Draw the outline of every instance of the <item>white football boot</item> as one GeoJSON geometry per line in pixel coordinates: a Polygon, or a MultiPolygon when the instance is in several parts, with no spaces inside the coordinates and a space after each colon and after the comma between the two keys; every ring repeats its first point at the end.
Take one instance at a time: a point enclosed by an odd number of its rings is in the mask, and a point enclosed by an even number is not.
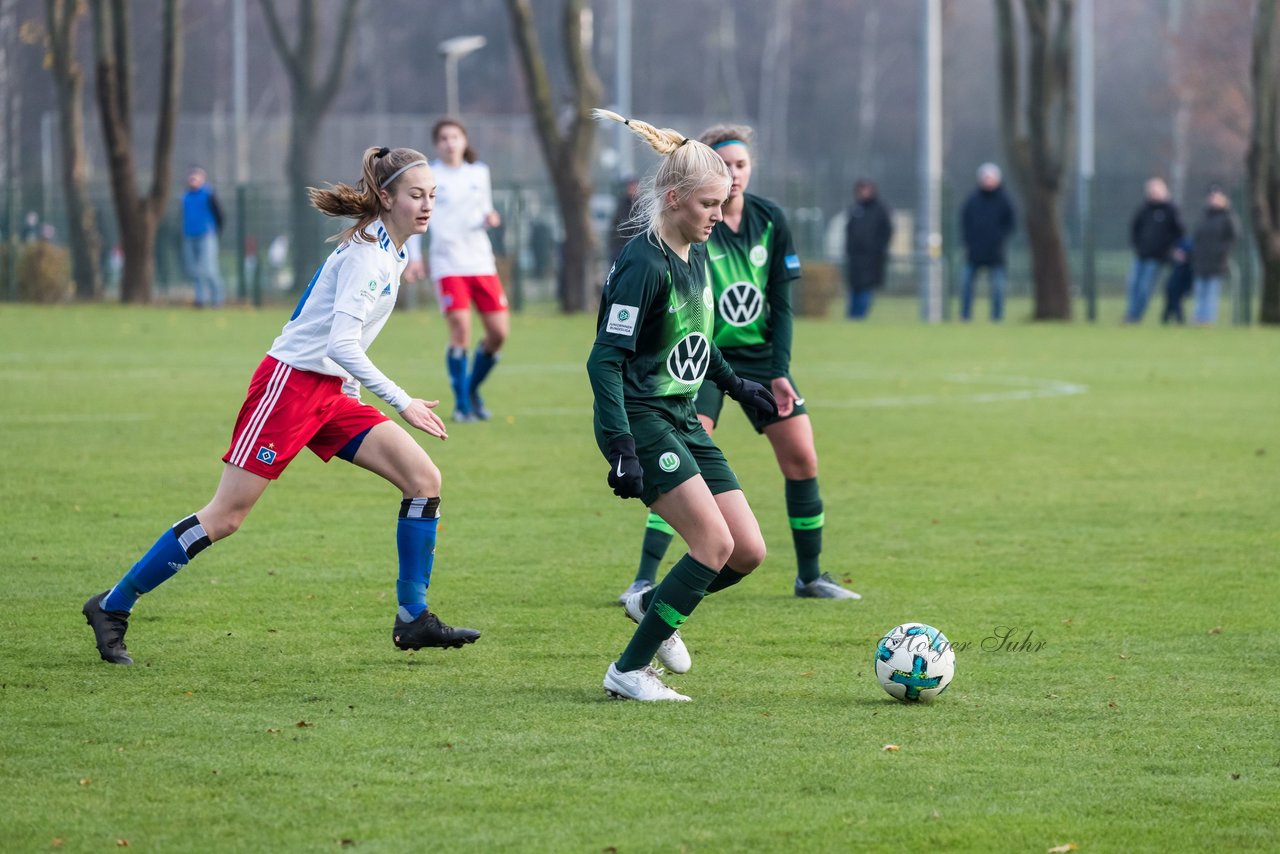
{"type": "MultiPolygon", "coordinates": [[[[657,650],[656,656],[665,669],[675,673],[687,673],[691,668],[691,656],[677,629],[657,650]]],[[[629,596],[624,605],[627,616],[638,625],[645,614],[641,601],[645,591],[641,590],[629,596]]]]}
{"type": "Polygon", "coordinates": [[[643,593],[655,585],[647,580],[635,580],[618,598],[618,603],[625,606],[627,599],[631,596],[638,592],[643,593]]]}
{"type": "Polygon", "coordinates": [[[650,665],[633,671],[623,672],[616,669],[616,662],[611,664],[603,680],[603,686],[607,696],[612,699],[628,699],[647,702],[660,701],[690,701],[690,697],[680,694],[664,684],[650,665]]]}

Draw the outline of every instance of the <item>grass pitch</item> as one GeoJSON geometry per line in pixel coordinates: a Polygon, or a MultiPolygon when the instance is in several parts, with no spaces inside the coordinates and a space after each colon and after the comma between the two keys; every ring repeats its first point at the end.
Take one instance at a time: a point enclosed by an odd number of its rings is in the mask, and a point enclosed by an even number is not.
{"type": "MultiPolygon", "coordinates": [[[[865,595],[860,603],[797,601],[789,592],[794,571],[779,476],[767,446],[730,407],[718,436],[759,516],[772,554],[751,580],[705,602],[685,630],[695,669],[672,680],[694,703],[653,706],[605,701],[599,680],[632,631],[614,597],[632,579],[644,509],[611,496],[590,429],[590,396],[584,369],[594,318],[522,314],[487,394],[494,422],[452,426],[448,443],[421,438],[446,475],[432,605],[446,620],[485,631],[473,648],[405,654],[391,648],[398,494],[371,474],[302,454],[242,527],[138,605],[128,636],[136,667],[102,664],[78,610],[89,594],[106,589],[167,525],[200,507],[211,493],[248,378],[288,312],[0,307],[4,360],[0,671],[0,846],[8,850],[179,850],[694,851],[1042,851],[1072,843],[1081,851],[1276,850],[1280,781],[1276,509],[1280,493],[1280,340],[1274,330],[1008,324],[919,326],[908,306],[884,302],[869,325],[801,321],[796,335],[795,374],[814,416],[827,514],[825,568],[865,595]],[[931,707],[896,704],[875,683],[870,659],[881,632],[910,619],[940,627],[957,647],[956,681],[931,707]]],[[[443,395],[443,324],[428,311],[394,316],[371,353],[381,369],[419,396],[443,395]]]]}

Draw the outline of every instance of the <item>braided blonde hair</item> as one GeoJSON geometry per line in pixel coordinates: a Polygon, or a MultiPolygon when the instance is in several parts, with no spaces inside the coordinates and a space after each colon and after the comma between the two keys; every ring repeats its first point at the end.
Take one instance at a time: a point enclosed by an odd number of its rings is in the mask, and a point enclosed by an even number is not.
{"type": "Polygon", "coordinates": [[[724,161],[708,146],[669,128],[657,128],[643,121],[626,118],[609,110],[593,109],[593,116],[598,120],[610,120],[626,125],[630,131],[649,144],[651,148],[663,158],[655,174],[641,182],[632,215],[626,224],[638,231],[646,231],[652,241],[657,239],[665,206],[664,199],[673,190],[681,201],[709,181],[723,179],[727,188],[730,177],[724,161]]]}

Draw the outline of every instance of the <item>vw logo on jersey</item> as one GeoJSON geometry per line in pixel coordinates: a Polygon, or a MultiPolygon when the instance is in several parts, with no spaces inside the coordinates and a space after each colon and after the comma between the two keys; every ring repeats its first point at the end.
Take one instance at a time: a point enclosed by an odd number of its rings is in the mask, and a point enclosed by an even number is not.
{"type": "Polygon", "coordinates": [[[759,318],[763,307],[763,294],[753,283],[743,281],[735,283],[723,291],[719,300],[719,314],[730,326],[741,327],[750,325],[759,318]]]}
{"type": "Polygon", "coordinates": [[[749,257],[750,263],[757,267],[763,267],[768,259],[768,250],[762,245],[757,245],[752,247],[749,253],[749,257]]]}
{"type": "Polygon", "coordinates": [[[706,335],[694,331],[677,343],[670,352],[667,361],[667,368],[672,377],[685,384],[693,384],[701,381],[708,367],[710,354],[710,345],[706,335]]]}
{"type": "Polygon", "coordinates": [[[703,304],[708,311],[712,310],[714,306],[714,296],[711,288],[709,285],[704,288],[702,294],[703,304]]]}

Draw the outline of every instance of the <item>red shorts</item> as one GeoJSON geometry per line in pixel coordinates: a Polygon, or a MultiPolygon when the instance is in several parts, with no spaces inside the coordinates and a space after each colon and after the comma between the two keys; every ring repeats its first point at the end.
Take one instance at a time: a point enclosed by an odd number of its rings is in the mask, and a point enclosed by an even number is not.
{"type": "Polygon", "coordinates": [[[436,284],[438,301],[443,313],[468,309],[473,301],[479,312],[488,314],[508,310],[508,302],[501,282],[497,275],[444,276],[436,284]]]}
{"type": "Polygon", "coordinates": [[[343,394],[341,378],[293,368],[267,355],[251,378],[245,401],[237,417],[230,448],[222,460],[268,479],[276,479],[302,448],[307,447],[326,463],[355,436],[388,419],[381,411],[343,394]]]}

